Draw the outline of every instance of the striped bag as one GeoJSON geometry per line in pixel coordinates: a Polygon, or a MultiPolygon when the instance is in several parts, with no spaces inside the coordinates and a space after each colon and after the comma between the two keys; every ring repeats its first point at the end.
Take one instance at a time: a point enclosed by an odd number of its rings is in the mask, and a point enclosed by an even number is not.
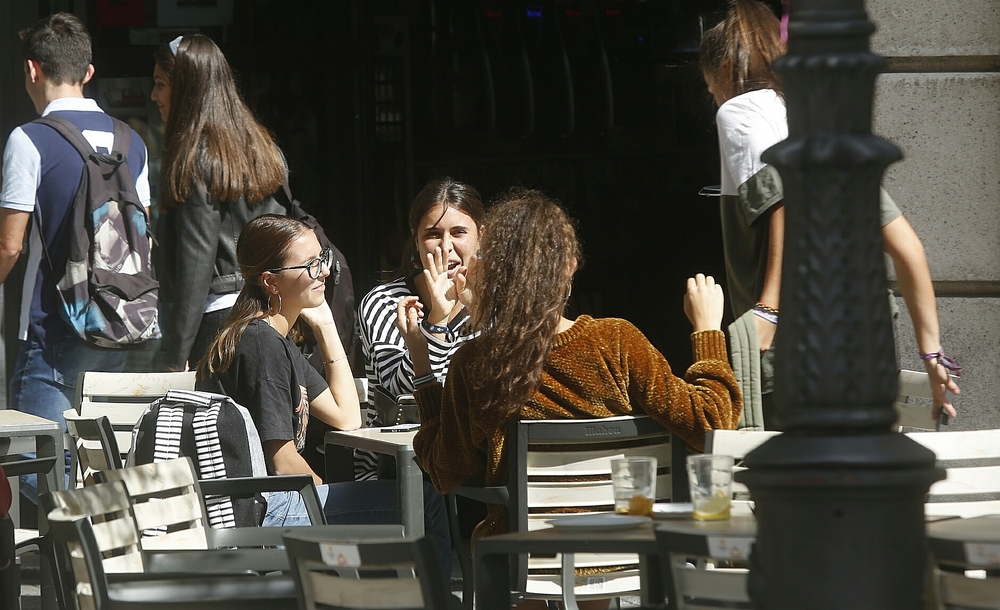
{"type": "MultiPolygon", "coordinates": [[[[132,453],[129,457],[129,464],[145,464],[183,457],[191,457],[202,480],[236,477],[263,477],[267,475],[261,441],[248,410],[224,395],[184,390],[171,390],[162,398],[152,402],[139,419],[133,430],[132,453]]],[[[255,498],[232,499],[228,496],[206,496],[209,524],[214,528],[260,526],[266,507],[266,500],[259,496],[255,498]]]]}

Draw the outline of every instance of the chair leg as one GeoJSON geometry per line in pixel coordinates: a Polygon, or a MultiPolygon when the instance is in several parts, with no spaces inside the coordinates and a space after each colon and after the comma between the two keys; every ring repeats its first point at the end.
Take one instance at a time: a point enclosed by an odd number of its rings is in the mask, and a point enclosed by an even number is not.
{"type": "Polygon", "coordinates": [[[19,590],[18,567],[15,561],[14,540],[14,527],[13,522],[9,517],[0,518],[0,562],[6,566],[0,566],[0,607],[14,609],[18,608],[19,590]]]}
{"type": "Polygon", "coordinates": [[[474,584],[473,565],[470,547],[461,536],[459,524],[457,501],[457,495],[448,492],[446,499],[449,518],[449,526],[452,542],[457,555],[462,576],[463,585],[462,589],[463,595],[463,606],[468,610],[474,610],[474,584]]]}

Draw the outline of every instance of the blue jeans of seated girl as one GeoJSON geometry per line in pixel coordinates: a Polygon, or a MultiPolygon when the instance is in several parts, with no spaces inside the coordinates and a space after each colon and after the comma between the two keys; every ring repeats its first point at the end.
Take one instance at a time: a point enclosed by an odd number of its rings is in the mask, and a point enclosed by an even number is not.
{"type": "MultiPolygon", "coordinates": [[[[335,483],[318,486],[317,491],[328,524],[388,524],[401,523],[397,502],[397,483],[393,480],[368,481],[335,483]]],[[[424,519],[425,533],[435,544],[438,549],[446,590],[450,592],[450,581],[452,570],[452,553],[447,512],[443,496],[428,483],[424,481],[424,519]]],[[[295,492],[271,492],[267,500],[268,508],[262,526],[299,526],[310,525],[310,521],[300,495],[295,492]]]]}

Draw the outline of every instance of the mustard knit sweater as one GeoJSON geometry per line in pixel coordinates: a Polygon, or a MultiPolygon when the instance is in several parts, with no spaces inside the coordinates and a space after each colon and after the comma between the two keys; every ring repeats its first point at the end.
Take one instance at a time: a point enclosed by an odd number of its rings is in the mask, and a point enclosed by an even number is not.
{"type": "MultiPolygon", "coordinates": [[[[645,412],[697,450],[702,450],[706,431],[713,429],[735,429],[742,411],[742,398],[727,357],[725,338],[721,331],[700,331],[691,335],[695,362],[681,379],[673,374],[667,361],[634,325],[622,319],[595,319],[584,314],[570,328],[557,335],[543,371],[540,385],[518,414],[520,419],[542,419],[597,418],[645,412]]],[[[461,347],[454,355],[445,387],[434,383],[415,392],[422,423],[414,442],[415,453],[437,489],[443,493],[464,484],[505,485],[508,476],[503,448],[509,415],[481,411],[464,375],[464,363],[475,357],[478,342],[474,340],[461,347]]],[[[474,537],[507,532],[507,509],[490,504],[486,521],[477,528],[474,537]]]]}

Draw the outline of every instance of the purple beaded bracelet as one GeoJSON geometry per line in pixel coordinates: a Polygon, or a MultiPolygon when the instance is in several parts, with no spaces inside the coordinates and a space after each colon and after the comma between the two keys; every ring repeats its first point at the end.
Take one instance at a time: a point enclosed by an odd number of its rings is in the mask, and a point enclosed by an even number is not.
{"type": "Polygon", "coordinates": [[[957,377],[961,377],[961,366],[953,359],[945,355],[942,349],[939,349],[939,351],[930,353],[922,354],[921,355],[922,360],[930,362],[929,361],[937,359],[940,364],[957,377]]]}

